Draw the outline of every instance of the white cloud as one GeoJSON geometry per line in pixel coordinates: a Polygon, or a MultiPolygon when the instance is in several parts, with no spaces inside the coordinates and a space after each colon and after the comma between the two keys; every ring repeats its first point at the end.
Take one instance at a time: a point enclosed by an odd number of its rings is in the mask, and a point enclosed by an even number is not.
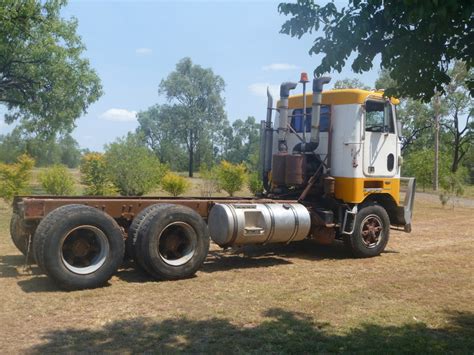
{"type": "Polygon", "coordinates": [[[137,117],[137,111],[131,111],[124,109],[115,108],[111,108],[106,111],[100,115],[100,118],[111,121],[120,122],[131,122],[136,121],[137,117]]]}
{"type": "Polygon", "coordinates": [[[294,70],[299,68],[299,67],[293,64],[283,63],[271,63],[273,64],[266,65],[261,68],[265,71],[277,71],[294,70]]]}
{"type": "Polygon", "coordinates": [[[142,56],[150,55],[152,53],[152,49],[150,48],[143,47],[141,48],[137,48],[135,51],[136,54],[142,56]]]}
{"type": "Polygon", "coordinates": [[[256,96],[263,97],[267,97],[267,87],[269,88],[270,92],[273,96],[275,98],[279,97],[278,96],[279,89],[279,85],[274,85],[267,83],[254,83],[250,85],[249,84],[248,88],[251,93],[256,96]]]}

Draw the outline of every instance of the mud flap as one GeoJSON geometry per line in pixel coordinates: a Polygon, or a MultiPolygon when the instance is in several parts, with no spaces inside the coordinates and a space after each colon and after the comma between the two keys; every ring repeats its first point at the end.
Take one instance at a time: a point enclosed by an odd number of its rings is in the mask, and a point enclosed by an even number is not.
{"type": "Polygon", "coordinates": [[[411,226],[413,210],[415,193],[416,187],[416,177],[411,177],[407,178],[403,177],[399,179],[407,182],[407,188],[404,200],[403,211],[403,223],[405,232],[410,233],[411,231],[411,226]]]}

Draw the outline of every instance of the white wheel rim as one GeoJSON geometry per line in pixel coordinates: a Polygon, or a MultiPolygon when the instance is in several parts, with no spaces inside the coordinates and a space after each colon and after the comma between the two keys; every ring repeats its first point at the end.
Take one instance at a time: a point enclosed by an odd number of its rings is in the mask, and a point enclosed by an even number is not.
{"type": "Polygon", "coordinates": [[[103,231],[95,226],[87,225],[81,225],[68,232],[62,239],[60,252],[62,261],[65,267],[70,271],[76,274],[83,275],[90,274],[98,270],[105,262],[110,253],[110,247],[108,239],[103,231]]]}
{"type": "Polygon", "coordinates": [[[173,266],[181,266],[187,263],[195,254],[197,243],[197,234],[192,226],[184,222],[174,222],[169,224],[163,229],[158,237],[158,243],[157,247],[159,256],[166,264],[173,266]]]}

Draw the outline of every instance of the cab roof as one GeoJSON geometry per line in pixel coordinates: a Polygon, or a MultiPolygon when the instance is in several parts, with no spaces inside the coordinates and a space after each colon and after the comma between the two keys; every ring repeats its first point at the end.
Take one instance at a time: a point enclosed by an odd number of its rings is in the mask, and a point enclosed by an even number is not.
{"type": "MultiPolygon", "coordinates": [[[[384,98],[383,91],[371,91],[359,89],[335,89],[331,90],[323,91],[322,96],[322,105],[335,105],[358,104],[363,104],[368,98],[372,98],[381,100],[384,98]]],[[[303,97],[302,93],[297,95],[293,95],[289,97],[289,109],[302,108],[303,106],[303,97]]],[[[312,93],[306,93],[306,103],[307,107],[311,107],[312,101],[312,93]]],[[[391,102],[396,105],[399,104],[399,100],[395,98],[390,98],[391,102]]]]}

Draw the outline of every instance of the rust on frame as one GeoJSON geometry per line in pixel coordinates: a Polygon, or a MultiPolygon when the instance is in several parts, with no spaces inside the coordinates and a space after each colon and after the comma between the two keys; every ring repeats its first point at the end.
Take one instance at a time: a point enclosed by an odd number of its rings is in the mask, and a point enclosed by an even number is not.
{"type": "Polygon", "coordinates": [[[55,209],[62,206],[73,204],[80,204],[93,207],[106,213],[115,219],[124,219],[130,221],[142,210],[151,205],[166,203],[176,204],[186,206],[198,212],[203,218],[207,218],[210,208],[217,203],[288,203],[297,202],[286,200],[282,201],[267,199],[239,198],[176,198],[144,197],[69,197],[47,196],[25,196],[23,197],[17,197],[14,202],[14,210],[25,220],[39,220],[55,209]]]}

